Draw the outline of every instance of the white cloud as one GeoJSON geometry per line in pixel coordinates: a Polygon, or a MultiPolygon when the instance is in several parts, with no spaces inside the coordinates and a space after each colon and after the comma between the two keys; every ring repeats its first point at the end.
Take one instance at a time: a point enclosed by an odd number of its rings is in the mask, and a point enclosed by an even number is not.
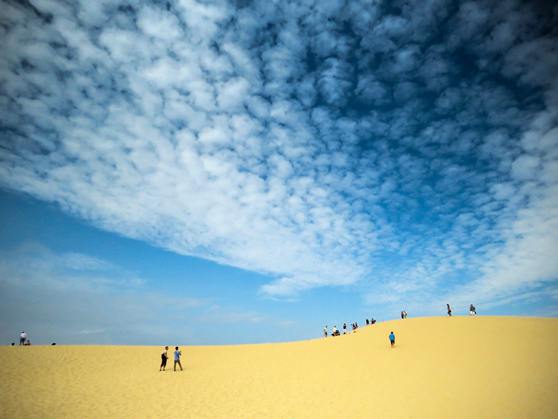
{"type": "Polygon", "coordinates": [[[516,192],[516,188],[512,185],[508,183],[504,183],[506,184],[496,184],[492,186],[492,190],[496,199],[499,200],[508,200],[514,196],[516,192]]]}
{"type": "Polygon", "coordinates": [[[532,179],[535,177],[537,170],[540,165],[540,160],[538,157],[527,155],[521,155],[512,163],[511,172],[513,177],[519,180],[527,180],[532,179]]]}
{"type": "Polygon", "coordinates": [[[77,333],[80,334],[87,335],[91,334],[95,334],[105,332],[101,329],[96,329],[98,330],[82,330],[77,333]]]}
{"type": "Polygon", "coordinates": [[[110,263],[87,255],[75,253],[68,253],[60,257],[62,265],[68,268],[76,270],[109,270],[115,267],[110,263]]]}
{"type": "MultiPolygon", "coordinates": [[[[454,16],[446,2],[411,3],[390,15],[367,3],[322,2],[314,8],[294,2],[284,9],[261,1],[237,11],[229,2],[202,3],[190,0],[162,8],[155,4],[133,4],[119,10],[120,2],[104,2],[102,6],[40,2],[35,7],[53,15],[46,20],[24,5],[9,5],[1,18],[6,29],[0,72],[5,130],[0,151],[0,184],[60,205],[63,210],[93,222],[96,226],[178,252],[268,274],[272,280],[260,290],[267,295],[286,296],[315,287],[376,283],[380,300],[427,297],[445,287],[454,288],[458,276],[471,285],[466,291],[500,295],[546,281],[558,270],[552,262],[553,249],[535,255],[525,250],[538,241],[552,249],[555,203],[551,198],[556,181],[557,137],[555,36],[531,31],[526,22],[542,16],[534,5],[525,16],[517,13],[521,5],[505,1],[508,12],[489,10],[479,2],[464,2],[454,16]],[[532,268],[541,263],[546,270],[532,268]]],[[[67,264],[77,269],[112,269],[84,255],[65,255],[67,264]]]]}
{"type": "Polygon", "coordinates": [[[216,323],[221,324],[242,323],[249,322],[256,323],[260,322],[265,319],[259,316],[258,312],[240,312],[233,309],[226,309],[224,310],[213,310],[209,313],[196,316],[194,321],[204,323],[216,323]]]}
{"type": "Polygon", "coordinates": [[[140,9],[138,20],[138,27],[147,35],[156,38],[160,38],[167,42],[172,42],[183,36],[183,32],[180,26],[180,21],[175,15],[159,9],[155,9],[148,7],[140,9]]]}

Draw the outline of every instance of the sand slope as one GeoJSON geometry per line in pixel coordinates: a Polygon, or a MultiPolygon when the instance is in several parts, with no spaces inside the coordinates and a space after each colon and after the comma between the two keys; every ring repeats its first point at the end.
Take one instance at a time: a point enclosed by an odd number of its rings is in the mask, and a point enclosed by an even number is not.
{"type": "MultiPolygon", "coordinates": [[[[55,418],[412,418],[558,418],[558,319],[494,317],[439,317],[390,321],[362,328],[352,335],[294,343],[209,347],[182,347],[184,372],[172,372],[172,358],[166,372],[159,372],[159,359],[162,347],[62,346],[0,347],[0,418],[55,418]],[[390,348],[388,334],[392,329],[396,335],[396,348],[390,348]]],[[[173,346],[182,342],[161,342],[173,346]]]]}

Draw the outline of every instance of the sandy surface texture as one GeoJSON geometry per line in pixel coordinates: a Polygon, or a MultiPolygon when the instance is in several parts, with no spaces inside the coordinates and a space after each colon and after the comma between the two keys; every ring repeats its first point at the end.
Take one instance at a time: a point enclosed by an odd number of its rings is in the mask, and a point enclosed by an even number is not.
{"type": "Polygon", "coordinates": [[[0,418],[7,418],[294,418],[508,418],[558,418],[558,319],[494,317],[440,317],[397,320],[364,327],[354,334],[292,343],[209,347],[182,347],[183,342],[162,342],[162,347],[78,346],[0,347],[0,418]],[[165,372],[158,372],[163,345],[181,346],[183,372],[173,372],[172,357],[165,372]],[[388,336],[393,329],[397,344],[391,349],[388,336]]]}

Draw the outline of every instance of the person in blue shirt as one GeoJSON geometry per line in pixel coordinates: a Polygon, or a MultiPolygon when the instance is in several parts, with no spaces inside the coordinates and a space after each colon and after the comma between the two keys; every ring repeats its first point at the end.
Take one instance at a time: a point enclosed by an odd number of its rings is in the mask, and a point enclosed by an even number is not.
{"type": "Polygon", "coordinates": [[[179,351],[179,346],[175,347],[174,358],[174,371],[176,371],[176,365],[178,364],[180,367],[181,371],[183,371],[180,360],[181,352],[182,351],[179,351]]]}
{"type": "Polygon", "coordinates": [[[393,332],[393,330],[389,336],[390,341],[391,343],[391,347],[393,347],[395,343],[395,336],[393,332]]]}

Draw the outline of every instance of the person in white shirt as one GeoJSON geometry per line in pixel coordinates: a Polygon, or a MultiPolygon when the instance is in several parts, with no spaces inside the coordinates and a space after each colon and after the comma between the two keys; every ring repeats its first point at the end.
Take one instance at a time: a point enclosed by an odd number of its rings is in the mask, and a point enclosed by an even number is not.
{"type": "Polygon", "coordinates": [[[476,316],[476,309],[472,303],[470,306],[470,316],[476,316]]]}
{"type": "Polygon", "coordinates": [[[19,345],[22,346],[24,345],[26,340],[27,336],[25,332],[22,332],[20,336],[20,341],[19,345]]]}
{"type": "Polygon", "coordinates": [[[165,371],[166,366],[168,358],[168,353],[167,355],[168,350],[168,346],[167,345],[161,355],[162,360],[160,368],[160,371],[165,371]]]}

